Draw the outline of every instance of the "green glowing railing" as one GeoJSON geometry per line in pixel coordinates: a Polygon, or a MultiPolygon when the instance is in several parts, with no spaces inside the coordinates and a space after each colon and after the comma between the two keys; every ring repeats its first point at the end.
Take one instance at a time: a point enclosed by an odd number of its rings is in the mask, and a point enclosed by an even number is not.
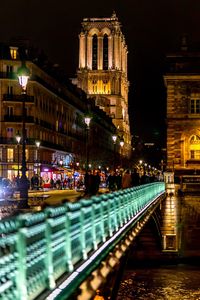
{"type": "MultiPolygon", "coordinates": [[[[57,281],[61,276],[71,276],[76,268],[82,262],[87,261],[88,257],[103,245],[121,229],[128,222],[142,210],[146,207],[165,191],[164,183],[154,183],[99,196],[88,199],[83,199],[76,203],[67,203],[59,207],[46,208],[43,212],[24,214],[0,221],[0,299],[13,300],[28,300],[34,299],[43,293],[56,289],[57,281]]],[[[101,261],[105,255],[117,242],[113,241],[100,252],[92,262],[83,271],[79,271],[79,275],[75,280],[71,280],[66,292],[63,299],[67,299],[70,294],[90,273],[101,261]]],[[[62,294],[62,288],[57,290],[62,294]]],[[[48,299],[55,299],[53,296],[48,299]]]]}

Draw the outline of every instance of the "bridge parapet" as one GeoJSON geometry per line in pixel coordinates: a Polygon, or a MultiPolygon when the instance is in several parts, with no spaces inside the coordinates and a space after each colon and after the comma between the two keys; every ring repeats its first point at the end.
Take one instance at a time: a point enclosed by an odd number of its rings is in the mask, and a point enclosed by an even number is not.
{"type": "Polygon", "coordinates": [[[124,190],[87,199],[82,199],[76,203],[67,203],[61,206],[47,208],[41,212],[25,214],[0,221],[0,233],[1,237],[0,244],[0,263],[1,267],[0,286],[1,295],[3,299],[30,300],[34,299],[42,295],[41,299],[47,298],[48,299],[67,299],[80,285],[97,267],[126,234],[131,224],[141,217],[142,213],[150,207],[156,200],[161,195],[165,192],[165,183],[159,182],[124,190]]]}

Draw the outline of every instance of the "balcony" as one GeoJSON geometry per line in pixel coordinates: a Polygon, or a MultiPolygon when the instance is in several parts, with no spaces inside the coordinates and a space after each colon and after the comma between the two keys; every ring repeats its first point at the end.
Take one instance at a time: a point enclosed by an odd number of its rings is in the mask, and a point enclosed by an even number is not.
{"type": "Polygon", "coordinates": [[[17,80],[17,76],[16,73],[12,72],[0,72],[0,78],[5,78],[17,80]]]}
{"type": "MultiPolygon", "coordinates": [[[[3,94],[3,101],[19,102],[22,102],[23,100],[21,96],[22,95],[7,94],[3,94]]],[[[26,97],[25,102],[28,103],[34,103],[34,96],[26,95],[26,97]]]]}
{"type": "Polygon", "coordinates": [[[16,144],[16,138],[12,137],[13,138],[4,137],[0,137],[0,144],[13,144],[11,145],[16,144]]]}
{"type": "MultiPolygon", "coordinates": [[[[15,115],[4,115],[3,122],[13,122],[22,123],[23,118],[21,117],[23,116],[15,115]]],[[[32,116],[25,116],[25,123],[34,123],[34,117],[32,116]]]]}

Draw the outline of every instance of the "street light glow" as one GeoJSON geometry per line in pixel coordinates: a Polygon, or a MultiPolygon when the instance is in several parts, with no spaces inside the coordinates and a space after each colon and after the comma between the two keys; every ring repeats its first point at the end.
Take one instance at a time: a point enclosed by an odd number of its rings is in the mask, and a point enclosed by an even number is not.
{"type": "Polygon", "coordinates": [[[40,146],[40,141],[35,141],[35,143],[38,149],[40,146]]]}
{"type": "Polygon", "coordinates": [[[115,145],[117,139],[117,135],[113,135],[112,138],[112,139],[115,145]]]}
{"type": "Polygon", "coordinates": [[[29,70],[23,62],[21,66],[21,67],[18,68],[18,77],[19,83],[22,88],[23,91],[27,90],[26,89],[26,85],[27,87],[28,80],[30,77],[30,72],[29,70]]]}
{"type": "Polygon", "coordinates": [[[90,123],[92,118],[88,116],[87,115],[84,119],[85,123],[87,126],[88,128],[90,125],[90,123]]]}
{"type": "Polygon", "coordinates": [[[120,146],[123,147],[124,145],[124,140],[120,140],[120,146]]]}
{"type": "Polygon", "coordinates": [[[21,137],[19,133],[17,133],[16,138],[17,143],[19,144],[21,140],[21,137]]]}

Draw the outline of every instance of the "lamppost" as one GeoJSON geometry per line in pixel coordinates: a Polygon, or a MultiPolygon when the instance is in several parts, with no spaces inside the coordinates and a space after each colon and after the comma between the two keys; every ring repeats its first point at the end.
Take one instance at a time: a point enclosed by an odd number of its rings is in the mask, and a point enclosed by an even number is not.
{"type": "Polygon", "coordinates": [[[19,130],[16,136],[17,146],[17,160],[18,168],[17,183],[18,185],[19,177],[19,147],[21,139],[21,137],[19,133],[19,130]]]}
{"type": "Polygon", "coordinates": [[[29,182],[26,176],[26,169],[27,171],[26,164],[26,133],[25,122],[26,112],[25,108],[26,94],[26,89],[29,77],[30,77],[30,72],[28,68],[26,66],[23,62],[20,68],[18,68],[18,75],[19,83],[21,87],[22,108],[22,170],[22,175],[20,179],[20,189],[21,207],[28,208],[28,194],[29,182]]]}
{"type": "Polygon", "coordinates": [[[114,172],[115,172],[116,156],[116,147],[117,135],[115,134],[111,136],[113,137],[112,138],[114,146],[114,160],[113,164],[114,172]]]}
{"type": "Polygon", "coordinates": [[[40,178],[40,170],[39,155],[39,150],[41,142],[37,140],[35,141],[36,149],[36,162],[37,166],[36,164],[37,168],[37,174],[40,178]]]}
{"type": "Polygon", "coordinates": [[[88,116],[87,115],[84,119],[86,126],[86,171],[88,171],[89,155],[89,147],[88,147],[89,133],[90,123],[92,118],[88,116]]]}
{"type": "Polygon", "coordinates": [[[121,168],[122,166],[122,162],[123,152],[124,140],[122,137],[120,141],[121,153],[121,168]]]}

